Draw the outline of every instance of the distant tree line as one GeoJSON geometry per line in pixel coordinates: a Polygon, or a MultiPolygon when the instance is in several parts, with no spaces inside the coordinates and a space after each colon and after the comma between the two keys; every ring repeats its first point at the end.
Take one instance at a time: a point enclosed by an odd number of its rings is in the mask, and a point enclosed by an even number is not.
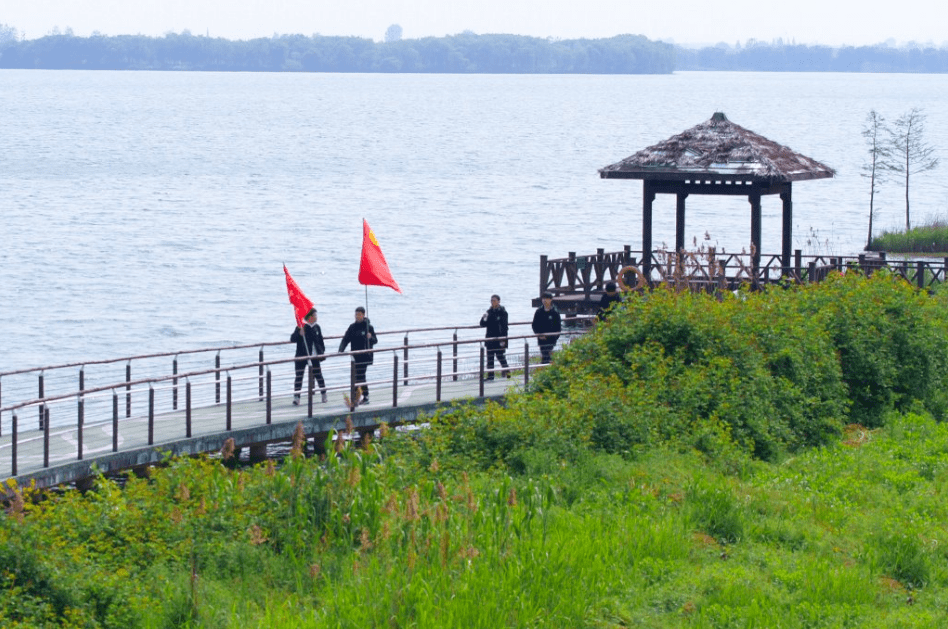
{"type": "Polygon", "coordinates": [[[8,26],[0,40],[0,68],[144,70],[357,72],[474,73],[526,73],[667,74],[675,70],[675,47],[669,44],[651,41],[642,36],[622,35],[605,39],[556,40],[514,35],[478,35],[470,32],[439,38],[401,39],[401,28],[394,25],[388,31],[385,43],[357,37],[285,35],[241,41],[193,35],[186,31],[158,37],[138,35],[76,37],[67,30],[31,40],[20,39],[8,26]]]}
{"type": "Polygon", "coordinates": [[[248,40],[231,40],[194,35],[187,31],[156,37],[136,35],[76,37],[68,27],[63,33],[57,29],[42,38],[27,40],[14,28],[0,23],[0,68],[341,72],[666,74],[678,70],[740,71],[948,73],[948,48],[928,45],[836,47],[787,43],[780,39],[768,43],[751,39],[743,45],[722,43],[697,49],[652,41],[640,35],[621,35],[609,38],[563,40],[502,34],[477,35],[471,32],[436,38],[403,39],[401,26],[394,24],[387,29],[383,43],[360,37],[284,35],[248,40]]]}
{"type": "Polygon", "coordinates": [[[770,43],[749,40],[744,46],[723,44],[697,49],[677,47],[677,70],[754,71],[824,72],[948,73],[948,48],[914,44],[898,47],[885,45],[832,47],[819,45],[788,44],[779,39],[770,43]]]}

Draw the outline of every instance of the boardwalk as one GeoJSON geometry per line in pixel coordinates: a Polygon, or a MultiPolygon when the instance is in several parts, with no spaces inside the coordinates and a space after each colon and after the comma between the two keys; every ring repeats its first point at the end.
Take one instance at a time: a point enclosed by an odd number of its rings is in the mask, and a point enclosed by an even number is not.
{"type": "MultiPolygon", "coordinates": [[[[348,421],[357,435],[369,435],[383,424],[394,426],[411,423],[460,401],[481,404],[488,400],[500,401],[509,390],[522,389],[539,368],[533,334],[510,335],[508,357],[512,371],[510,379],[488,372],[481,329],[473,327],[399,331],[403,342],[378,350],[367,377],[372,403],[349,408],[356,385],[351,353],[327,354],[321,366],[328,386],[328,403],[323,403],[316,383],[304,384],[301,405],[293,405],[293,360],[285,343],[197,350],[189,361],[184,352],[174,355],[170,366],[166,355],[125,358],[88,365],[65,365],[0,374],[3,398],[0,408],[0,480],[13,478],[18,483],[48,487],[155,464],[169,457],[219,451],[229,437],[253,459],[265,458],[267,444],[289,442],[299,422],[318,450],[331,431],[345,430],[348,421]],[[279,359],[265,360],[264,347],[274,345],[279,359]],[[410,344],[409,333],[423,340],[410,344]]],[[[562,343],[583,329],[565,330],[562,343]]],[[[528,322],[510,324],[523,329],[528,322]]]]}
{"type": "MultiPolygon", "coordinates": [[[[271,404],[271,423],[266,424],[266,400],[235,402],[231,408],[231,428],[227,429],[227,410],[223,404],[194,409],[191,413],[191,437],[187,437],[185,410],[153,416],[150,429],[148,416],[122,419],[119,433],[114,432],[111,420],[84,424],[82,438],[82,460],[78,459],[79,432],[76,427],[51,427],[48,434],[35,428],[26,434],[19,433],[17,443],[18,483],[23,484],[35,480],[39,486],[50,486],[79,480],[93,475],[97,472],[108,473],[156,463],[169,455],[187,455],[220,450],[227,438],[233,438],[237,447],[249,448],[291,439],[297,424],[302,421],[306,434],[315,440],[318,448],[329,432],[345,430],[347,416],[357,432],[375,431],[382,423],[393,425],[415,421],[421,415],[446,407],[461,399],[481,403],[486,399],[500,400],[509,389],[518,385],[516,380],[500,379],[485,383],[485,394],[481,398],[479,383],[475,378],[443,384],[441,402],[436,401],[435,383],[411,385],[397,389],[397,406],[392,405],[393,391],[391,385],[373,391],[373,397],[381,401],[349,411],[341,391],[332,394],[328,403],[314,403],[312,416],[308,415],[306,401],[300,406],[292,405],[292,395],[273,398],[271,404]]],[[[6,468],[12,459],[12,434],[0,437],[0,459],[6,468]]]]}

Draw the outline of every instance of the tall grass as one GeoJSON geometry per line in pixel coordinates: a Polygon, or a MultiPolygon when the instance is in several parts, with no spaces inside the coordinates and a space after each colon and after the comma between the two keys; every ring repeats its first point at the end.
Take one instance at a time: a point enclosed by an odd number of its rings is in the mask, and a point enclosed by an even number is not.
{"type": "Polygon", "coordinates": [[[906,231],[889,232],[885,231],[880,235],[873,238],[866,249],[870,251],[883,251],[897,253],[907,253],[948,255],[948,223],[940,219],[935,219],[924,225],[916,227],[906,231]]]}

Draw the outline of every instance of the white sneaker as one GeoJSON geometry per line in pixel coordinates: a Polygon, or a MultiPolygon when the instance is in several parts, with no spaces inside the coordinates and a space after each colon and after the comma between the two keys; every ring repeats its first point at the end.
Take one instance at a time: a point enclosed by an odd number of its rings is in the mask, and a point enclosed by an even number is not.
{"type": "Polygon", "coordinates": [[[294,395],[294,398],[292,404],[298,406],[300,403],[300,395],[294,395]]]}
{"type": "Polygon", "coordinates": [[[327,393],[322,393],[321,398],[322,403],[328,403],[328,397],[327,393]]]}

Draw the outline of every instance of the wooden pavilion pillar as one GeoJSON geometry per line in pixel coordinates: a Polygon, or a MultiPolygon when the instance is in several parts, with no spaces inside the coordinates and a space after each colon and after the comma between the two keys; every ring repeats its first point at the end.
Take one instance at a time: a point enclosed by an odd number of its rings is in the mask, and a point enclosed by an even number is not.
{"type": "Polygon", "coordinates": [[[751,206],[751,242],[753,246],[752,266],[754,275],[754,281],[756,282],[759,271],[761,254],[761,194],[757,192],[749,194],[749,199],[751,206]]]}
{"type": "Polygon", "coordinates": [[[782,201],[782,250],[781,254],[782,276],[788,277],[792,268],[791,257],[792,225],[792,183],[788,182],[785,187],[785,190],[780,193],[780,197],[782,201]]]}
{"type": "Polygon", "coordinates": [[[643,180],[643,237],[641,271],[650,284],[651,271],[652,243],[652,222],[653,204],[656,194],[654,186],[650,180],[643,180]]]}
{"type": "Polygon", "coordinates": [[[675,250],[676,256],[680,255],[685,246],[685,203],[688,193],[677,192],[676,219],[676,241],[675,250]]]}

